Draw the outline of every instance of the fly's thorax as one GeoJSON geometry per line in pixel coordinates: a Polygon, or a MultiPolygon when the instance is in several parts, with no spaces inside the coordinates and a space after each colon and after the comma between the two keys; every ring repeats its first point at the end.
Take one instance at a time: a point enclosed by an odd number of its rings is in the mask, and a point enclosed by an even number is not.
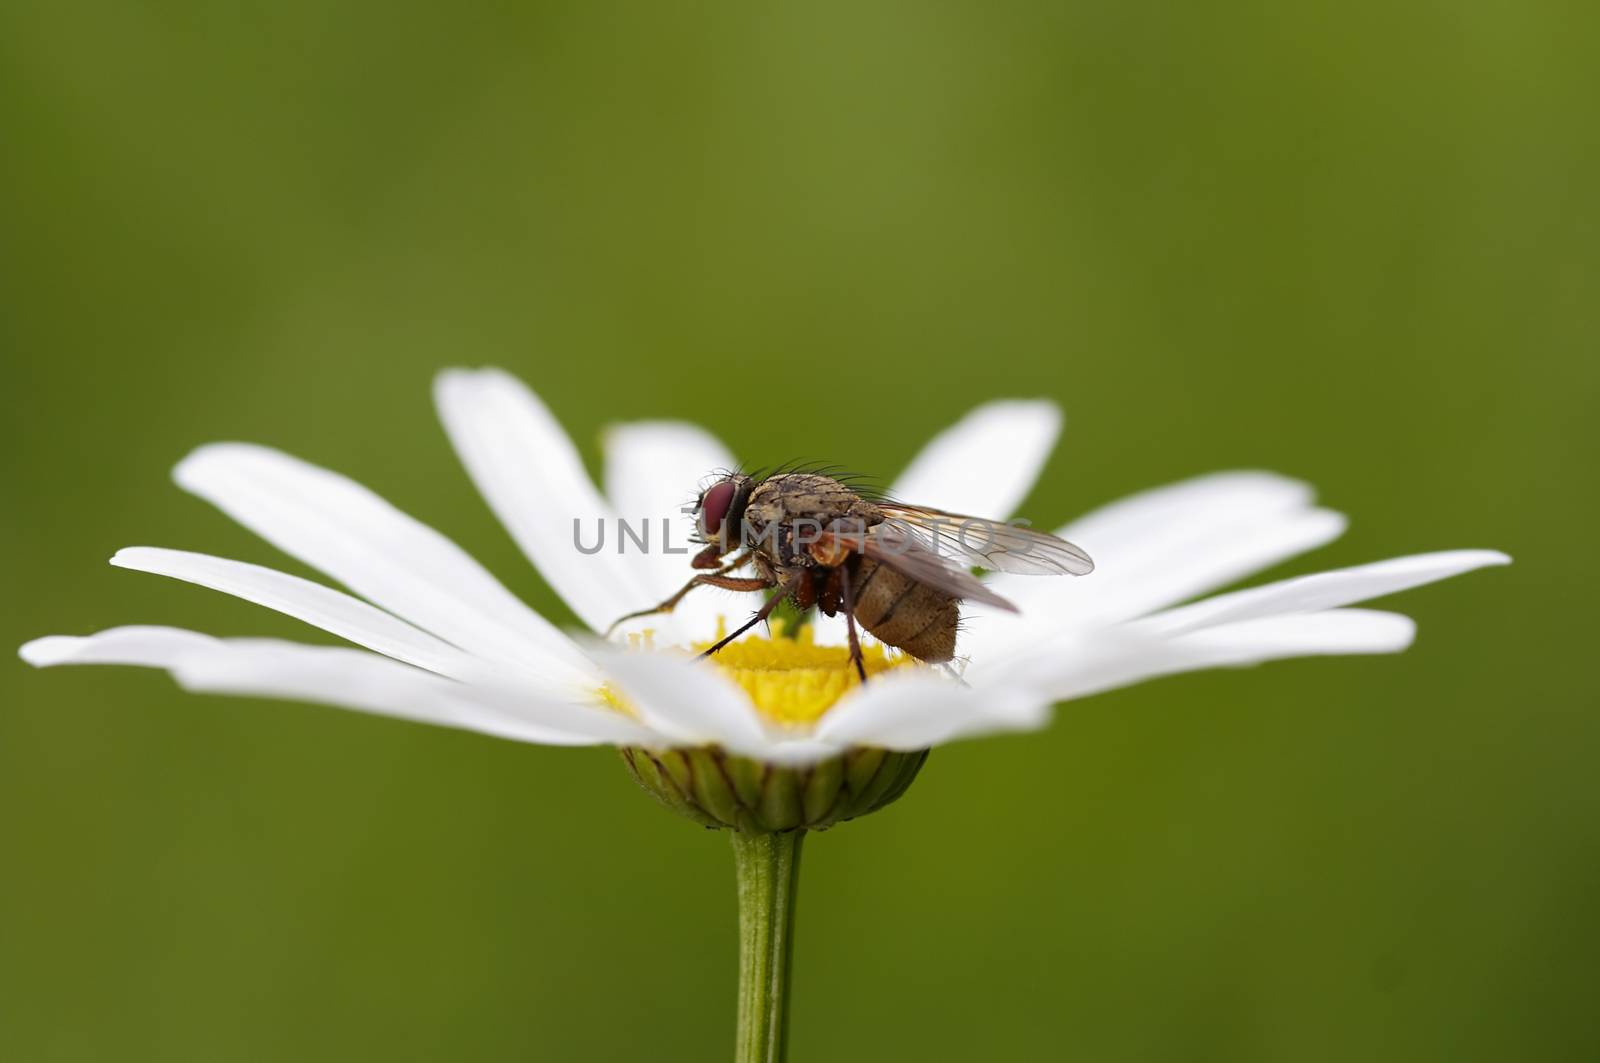
{"type": "Polygon", "coordinates": [[[744,516],[746,544],[778,568],[809,567],[815,564],[809,549],[825,531],[861,532],[883,521],[881,510],[840,481],[820,474],[790,473],[771,477],[758,484],[751,492],[744,516]]]}

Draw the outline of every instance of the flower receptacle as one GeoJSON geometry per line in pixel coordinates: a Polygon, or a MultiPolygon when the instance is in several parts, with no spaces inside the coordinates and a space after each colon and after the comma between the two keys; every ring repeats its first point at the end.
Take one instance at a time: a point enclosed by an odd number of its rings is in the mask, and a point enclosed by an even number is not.
{"type": "Polygon", "coordinates": [[[724,828],[748,832],[774,832],[798,829],[824,830],[836,824],[874,812],[893,802],[910,786],[928,756],[928,751],[899,752],[863,747],[807,767],[786,767],[726,753],[715,748],[649,750],[630,746],[620,751],[625,764],[641,786],[670,808],[710,829],[724,828]]]}

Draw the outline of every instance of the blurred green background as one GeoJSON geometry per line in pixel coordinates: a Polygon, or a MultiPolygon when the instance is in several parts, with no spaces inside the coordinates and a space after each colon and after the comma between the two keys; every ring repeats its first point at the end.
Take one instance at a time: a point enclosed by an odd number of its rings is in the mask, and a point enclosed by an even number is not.
{"type": "MultiPolygon", "coordinates": [[[[1284,572],[1452,546],[1500,546],[1518,564],[1406,595],[1422,635],[1400,658],[1309,661],[1168,680],[1066,706],[1050,732],[940,749],[905,802],[808,845],[794,1019],[796,1059],[1592,1060],[1600,1037],[1592,980],[1600,934],[1593,537],[1600,158],[1596,7],[1576,2],[533,4],[19,2],[0,6],[0,357],[4,357],[5,643],[138,621],[314,639],[307,628],[219,595],[106,566],[115,547],[155,543],[284,565],[272,550],[169,483],[167,469],[194,444],[229,437],[270,443],[352,475],[458,540],[542,610],[560,609],[477,498],[432,417],[429,376],[444,364],[502,364],[531,382],[595,459],[603,425],[636,417],[700,417],[755,461],[811,453],[890,477],[928,435],[986,396],[1051,395],[1068,409],[1067,436],[1025,512],[1051,525],[1131,490],[1218,468],[1266,466],[1310,479],[1355,521],[1346,538],[1284,572]]],[[[545,750],[299,705],[181,696],[164,675],[127,669],[37,671],[0,668],[0,1055],[9,1060],[701,1060],[729,1054],[734,1000],[732,871],[726,840],[677,821],[638,792],[609,752],[545,750]]]]}

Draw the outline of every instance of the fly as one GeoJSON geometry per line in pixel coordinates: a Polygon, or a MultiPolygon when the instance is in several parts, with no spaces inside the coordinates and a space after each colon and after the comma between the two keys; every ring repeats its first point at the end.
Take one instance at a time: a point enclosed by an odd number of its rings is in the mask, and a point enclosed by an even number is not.
{"type": "Polygon", "coordinates": [[[693,510],[697,541],[707,544],[691,561],[696,573],[678,592],[654,607],[626,615],[615,623],[670,611],[697,586],[710,586],[738,592],[775,591],[747,622],[701,654],[711,656],[766,618],[787,597],[801,610],[817,607],[826,616],[845,615],[851,659],[863,683],[866,677],[857,625],[884,643],[932,664],[954,657],[961,601],[975,601],[1016,613],[1016,607],[971,574],[974,567],[1021,574],[1085,575],[1095,564],[1082,549],[1054,535],[1011,524],[892,501],[868,499],[837,479],[811,472],[787,472],[764,477],[724,474],[697,495],[693,510]]]}

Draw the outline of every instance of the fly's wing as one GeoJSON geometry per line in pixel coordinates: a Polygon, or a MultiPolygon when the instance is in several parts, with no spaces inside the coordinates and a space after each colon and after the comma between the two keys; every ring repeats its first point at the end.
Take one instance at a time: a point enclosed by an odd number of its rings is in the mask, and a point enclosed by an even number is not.
{"type": "Polygon", "coordinates": [[[836,531],[824,533],[823,539],[857,552],[915,581],[960,599],[980,602],[1012,612],[1018,611],[1016,606],[990,589],[974,576],[963,563],[929,551],[915,538],[885,522],[862,531],[836,531]]]}
{"type": "Polygon", "coordinates": [[[879,503],[887,526],[941,558],[963,565],[1025,575],[1086,575],[1094,570],[1094,562],[1081,548],[1054,535],[1011,524],[899,503],[879,503]]]}

